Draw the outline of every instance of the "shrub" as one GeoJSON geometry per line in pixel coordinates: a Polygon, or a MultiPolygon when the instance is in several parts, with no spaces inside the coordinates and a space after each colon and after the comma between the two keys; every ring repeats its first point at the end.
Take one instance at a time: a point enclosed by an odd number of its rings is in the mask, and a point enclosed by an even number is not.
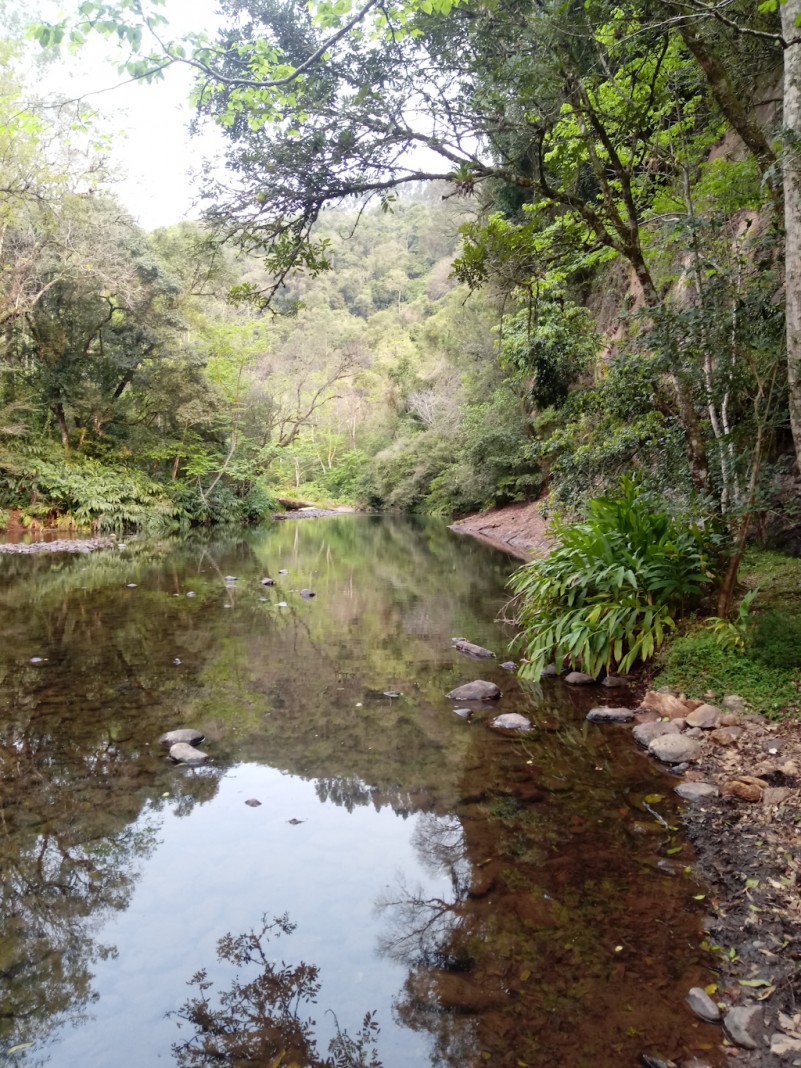
{"type": "Polygon", "coordinates": [[[549,557],[525,565],[513,574],[510,584],[519,598],[517,621],[522,629],[516,643],[526,659],[521,675],[537,679],[548,660],[565,661],[595,676],[614,667],[625,672],[637,661],[649,659],[676,625],[676,617],[696,604],[715,574],[716,533],[689,518],[671,515],[636,480],[625,477],[618,494],[589,501],[587,521],[571,525],[554,523],[553,533],[558,545],[549,557]]]}

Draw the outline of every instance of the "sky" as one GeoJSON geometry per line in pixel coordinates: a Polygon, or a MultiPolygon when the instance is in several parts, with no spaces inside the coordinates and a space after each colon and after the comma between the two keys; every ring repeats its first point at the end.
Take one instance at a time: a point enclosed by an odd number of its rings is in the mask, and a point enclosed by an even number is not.
{"type": "MultiPolygon", "coordinates": [[[[103,116],[103,127],[112,133],[111,165],[120,178],[113,188],[117,196],[144,228],[149,230],[198,215],[197,190],[187,173],[200,168],[204,157],[219,157],[223,140],[214,130],[194,138],[187,132],[192,113],[188,100],[192,78],[188,68],[170,67],[162,81],[149,85],[143,83],[121,84],[126,78],[115,69],[125,57],[112,43],[97,39],[84,46],[77,56],[51,64],[39,80],[39,91],[84,98],[86,103],[103,116]]],[[[169,36],[178,36],[189,29],[213,33],[217,24],[215,0],[167,0],[163,10],[170,22],[169,36]]],[[[65,7],[56,0],[41,0],[39,7],[43,19],[54,22],[65,7]]],[[[77,5],[77,0],[68,0],[67,13],[77,5]]]]}

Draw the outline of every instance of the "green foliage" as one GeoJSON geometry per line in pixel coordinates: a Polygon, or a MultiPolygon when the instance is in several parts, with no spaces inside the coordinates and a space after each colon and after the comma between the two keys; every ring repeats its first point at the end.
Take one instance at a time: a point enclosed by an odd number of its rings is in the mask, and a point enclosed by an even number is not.
{"type": "MultiPolygon", "coordinates": [[[[710,690],[718,695],[736,693],[743,697],[754,710],[774,718],[784,714],[801,712],[801,697],[799,693],[799,670],[792,660],[784,663],[771,663],[751,652],[750,648],[722,647],[708,630],[694,630],[673,641],[663,660],[663,669],[655,680],[655,684],[677,688],[685,692],[702,696],[710,690]]],[[[784,615],[776,615],[768,626],[772,638],[789,633],[796,642],[792,657],[797,658],[799,636],[797,621],[784,615]]]]}
{"type": "Polygon", "coordinates": [[[32,454],[17,459],[12,469],[0,467],[0,488],[11,507],[20,508],[24,517],[45,520],[67,516],[75,526],[104,530],[120,530],[132,527],[142,527],[168,529],[179,524],[181,511],[165,493],[164,487],[139,471],[117,465],[113,468],[91,459],[63,459],[32,454]]]}
{"type": "Polygon", "coordinates": [[[518,313],[505,330],[501,356],[504,363],[519,380],[525,380],[529,403],[539,409],[560,407],[566,400],[571,386],[591,368],[600,348],[600,338],[589,311],[558,294],[549,294],[544,298],[518,313]]]}
{"type": "Polygon", "coordinates": [[[754,589],[749,591],[742,599],[738,605],[736,619],[726,619],[715,616],[707,617],[706,623],[718,644],[724,649],[743,649],[753,629],[754,622],[751,613],[751,606],[759,590],[754,589]]]}
{"type": "Polygon", "coordinates": [[[525,658],[524,677],[538,678],[547,661],[567,662],[595,676],[616,666],[622,673],[652,656],[675,627],[678,615],[692,608],[714,577],[715,536],[694,521],[667,513],[655,495],[646,491],[635,481],[624,477],[617,495],[590,500],[586,522],[571,525],[555,524],[553,533],[558,545],[548,557],[523,566],[514,575],[510,583],[519,600],[517,621],[522,629],[517,643],[525,658]]]}

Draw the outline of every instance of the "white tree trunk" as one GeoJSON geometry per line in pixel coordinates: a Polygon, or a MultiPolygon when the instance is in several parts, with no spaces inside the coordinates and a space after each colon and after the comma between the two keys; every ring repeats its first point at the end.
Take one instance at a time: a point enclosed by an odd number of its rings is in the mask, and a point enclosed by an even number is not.
{"type": "Polygon", "coordinates": [[[784,54],[783,125],[783,181],[786,231],[785,272],[788,373],[790,418],[798,466],[801,471],[801,0],[787,0],[780,6],[783,36],[786,43],[784,54]]]}

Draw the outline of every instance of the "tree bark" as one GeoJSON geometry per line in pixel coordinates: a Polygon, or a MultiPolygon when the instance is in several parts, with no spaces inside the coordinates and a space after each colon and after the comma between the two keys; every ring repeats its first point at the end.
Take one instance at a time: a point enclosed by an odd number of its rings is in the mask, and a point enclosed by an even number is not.
{"type": "Polygon", "coordinates": [[[60,400],[53,405],[53,413],[55,414],[59,429],[63,447],[67,454],[70,450],[70,438],[69,429],[63,404],[60,400]]]}
{"type": "Polygon", "coordinates": [[[801,0],[787,0],[780,7],[785,48],[784,57],[783,118],[783,148],[782,163],[785,217],[785,264],[786,332],[790,419],[798,467],[801,471],[801,0]]]}

